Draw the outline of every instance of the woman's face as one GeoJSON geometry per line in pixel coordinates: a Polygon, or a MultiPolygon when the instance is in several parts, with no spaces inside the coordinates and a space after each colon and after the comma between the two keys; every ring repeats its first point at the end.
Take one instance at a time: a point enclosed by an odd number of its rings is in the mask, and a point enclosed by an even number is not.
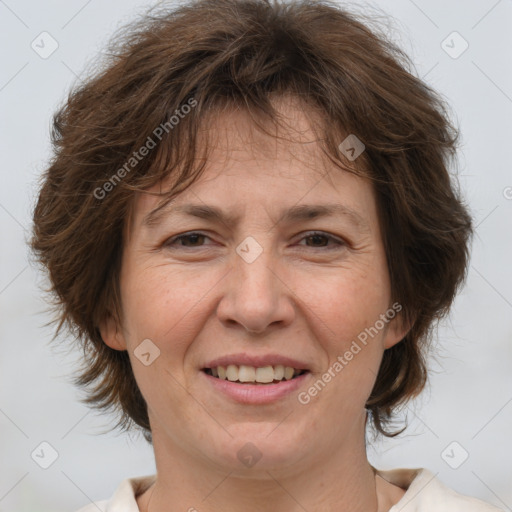
{"type": "Polygon", "coordinates": [[[359,444],[364,433],[365,403],[373,387],[384,350],[402,339],[397,319],[389,321],[399,310],[391,304],[389,277],[372,186],[363,179],[325,162],[300,106],[287,105],[283,108],[296,132],[279,135],[296,138],[293,142],[272,138],[255,130],[244,112],[226,113],[216,119],[213,133],[216,142],[203,176],[154,217],[147,217],[161,199],[147,194],[138,195],[122,262],[121,281],[123,324],[118,330],[111,322],[102,327],[103,340],[115,349],[128,350],[136,379],[147,404],[155,447],[215,467],[244,469],[257,463],[257,469],[296,467],[313,463],[359,444]],[[286,366],[302,372],[294,379],[286,366]]]}

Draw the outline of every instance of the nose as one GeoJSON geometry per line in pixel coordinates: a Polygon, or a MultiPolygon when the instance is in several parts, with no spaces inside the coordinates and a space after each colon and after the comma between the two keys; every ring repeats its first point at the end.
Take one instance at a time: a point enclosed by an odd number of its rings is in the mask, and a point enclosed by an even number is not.
{"type": "Polygon", "coordinates": [[[273,255],[264,251],[253,261],[249,263],[235,253],[233,259],[233,267],[226,277],[223,296],[217,307],[218,318],[229,328],[238,326],[250,333],[257,334],[268,332],[273,329],[286,327],[292,323],[295,315],[293,300],[292,285],[286,282],[288,278],[279,263],[273,255]]]}

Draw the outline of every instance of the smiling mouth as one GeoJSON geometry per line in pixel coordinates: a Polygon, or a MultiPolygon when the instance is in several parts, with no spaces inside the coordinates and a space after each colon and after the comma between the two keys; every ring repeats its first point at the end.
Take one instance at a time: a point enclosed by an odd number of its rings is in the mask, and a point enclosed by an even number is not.
{"type": "Polygon", "coordinates": [[[231,382],[242,384],[276,384],[285,381],[291,380],[309,371],[301,370],[281,365],[258,367],[259,368],[245,365],[228,365],[227,367],[221,366],[210,368],[204,368],[202,371],[208,375],[221,380],[227,380],[231,382]]]}

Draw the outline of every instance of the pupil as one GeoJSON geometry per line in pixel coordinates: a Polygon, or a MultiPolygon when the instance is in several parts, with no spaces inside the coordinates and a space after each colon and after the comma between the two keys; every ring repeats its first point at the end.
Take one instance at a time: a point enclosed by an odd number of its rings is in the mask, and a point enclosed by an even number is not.
{"type": "MultiPolygon", "coordinates": [[[[312,235],[309,237],[307,237],[311,240],[315,239],[317,241],[322,240],[322,238],[325,243],[327,241],[325,236],[321,235],[312,235]]],[[[324,243],[320,245],[323,246],[327,245],[324,243]]]]}
{"type": "Polygon", "coordinates": [[[189,246],[187,245],[195,245],[195,242],[196,244],[198,240],[196,239],[203,237],[204,237],[204,235],[198,234],[190,234],[192,235],[187,235],[184,239],[183,237],[182,241],[186,243],[183,245],[189,246]],[[188,242],[189,241],[192,240],[192,244],[189,244],[185,242],[188,242]]]}

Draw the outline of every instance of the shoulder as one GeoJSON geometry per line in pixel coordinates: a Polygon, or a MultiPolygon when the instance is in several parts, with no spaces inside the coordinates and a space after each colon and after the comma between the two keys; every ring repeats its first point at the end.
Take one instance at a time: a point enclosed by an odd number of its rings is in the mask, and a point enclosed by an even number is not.
{"type": "Polygon", "coordinates": [[[155,480],[155,475],[139,477],[123,480],[114,493],[111,498],[107,500],[97,501],[86,506],[76,512],[139,512],[136,499],[137,496],[145,491],[155,480]]]}
{"type": "Polygon", "coordinates": [[[432,472],[425,468],[418,468],[414,469],[399,469],[377,472],[387,481],[407,490],[401,498],[388,512],[497,512],[503,512],[503,510],[477,498],[463,495],[444,485],[432,472]]]}

